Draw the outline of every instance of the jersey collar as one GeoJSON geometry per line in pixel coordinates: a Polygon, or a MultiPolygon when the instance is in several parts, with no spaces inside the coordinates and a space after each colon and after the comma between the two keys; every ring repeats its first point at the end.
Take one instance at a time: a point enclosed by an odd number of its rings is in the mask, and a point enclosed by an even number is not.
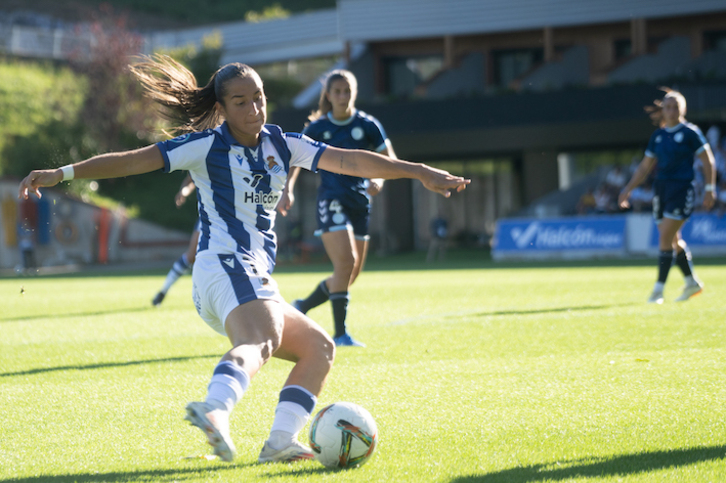
{"type": "MultiPolygon", "coordinates": [[[[230,145],[235,145],[239,146],[248,147],[243,145],[236,140],[230,132],[226,120],[220,125],[220,132],[224,140],[230,145]]],[[[260,133],[260,143],[266,137],[271,135],[265,124],[264,124],[260,133]]]]}
{"type": "Polygon", "coordinates": [[[353,109],[353,113],[352,114],[348,119],[344,120],[341,121],[334,118],[331,111],[328,112],[327,115],[328,120],[332,123],[339,126],[344,126],[350,123],[355,117],[357,113],[357,109],[353,109]]]}
{"type": "Polygon", "coordinates": [[[676,132],[678,130],[682,127],[683,127],[683,123],[680,123],[675,126],[668,128],[669,127],[664,127],[665,130],[670,133],[676,132]]]}

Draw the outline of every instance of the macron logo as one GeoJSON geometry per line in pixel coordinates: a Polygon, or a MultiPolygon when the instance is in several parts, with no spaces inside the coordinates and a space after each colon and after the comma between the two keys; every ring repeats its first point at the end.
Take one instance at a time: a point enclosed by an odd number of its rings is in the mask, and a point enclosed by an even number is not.
{"type": "Polygon", "coordinates": [[[517,247],[521,249],[526,247],[532,244],[532,242],[537,234],[539,229],[539,223],[535,222],[529,225],[524,231],[519,228],[513,228],[510,232],[511,236],[517,247]]]}
{"type": "Polygon", "coordinates": [[[226,265],[231,268],[234,268],[234,259],[232,258],[226,258],[221,261],[226,265]]]}

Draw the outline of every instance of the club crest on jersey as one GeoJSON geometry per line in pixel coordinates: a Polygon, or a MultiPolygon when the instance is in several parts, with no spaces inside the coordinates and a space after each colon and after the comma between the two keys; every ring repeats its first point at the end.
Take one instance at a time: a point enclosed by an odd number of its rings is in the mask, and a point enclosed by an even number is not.
{"type": "Polygon", "coordinates": [[[354,127],[351,131],[351,136],[356,140],[358,141],[364,138],[364,132],[362,128],[358,127],[354,127]]]}
{"type": "Polygon", "coordinates": [[[660,143],[662,139],[660,135],[659,135],[655,138],[655,142],[657,143],[660,143]]]}
{"type": "Polygon", "coordinates": [[[274,156],[271,155],[266,158],[268,170],[275,174],[279,173],[282,169],[277,163],[274,156]]]}
{"type": "Polygon", "coordinates": [[[679,132],[675,134],[674,138],[675,142],[680,143],[682,142],[684,137],[683,132],[679,132]]]}
{"type": "Polygon", "coordinates": [[[330,131],[325,131],[323,134],[323,139],[328,140],[330,140],[332,137],[332,135],[330,131]]]}

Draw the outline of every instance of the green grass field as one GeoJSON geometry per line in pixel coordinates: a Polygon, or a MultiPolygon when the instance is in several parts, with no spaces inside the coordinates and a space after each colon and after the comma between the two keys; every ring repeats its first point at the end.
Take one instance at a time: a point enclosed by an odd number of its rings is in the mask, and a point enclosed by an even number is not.
{"type": "MultiPolygon", "coordinates": [[[[234,413],[230,424],[239,455],[232,465],[200,458],[209,452],[202,433],[182,420],[187,401],[203,399],[212,369],[229,344],[198,319],[190,298],[191,278],[182,278],[159,309],[150,308],[150,299],[163,281],[162,272],[106,275],[0,279],[0,482],[204,482],[208,481],[503,482],[726,482],[726,302],[726,260],[696,266],[708,290],[685,304],[668,303],[678,295],[682,277],[676,268],[671,273],[663,307],[644,304],[655,276],[654,261],[636,264],[496,265],[471,256],[442,265],[425,265],[418,256],[373,261],[353,289],[349,321],[352,334],[369,345],[366,349],[341,348],[318,408],[335,401],[353,401],[367,408],[377,420],[381,439],[376,456],[361,469],[329,471],[316,463],[257,465],[256,458],[270,426],[277,397],[290,365],[274,359],[260,372],[234,413]]],[[[320,266],[282,270],[275,276],[287,300],[306,295],[325,274],[320,266]]],[[[333,329],[328,304],[309,314],[327,329],[333,329]]]]}

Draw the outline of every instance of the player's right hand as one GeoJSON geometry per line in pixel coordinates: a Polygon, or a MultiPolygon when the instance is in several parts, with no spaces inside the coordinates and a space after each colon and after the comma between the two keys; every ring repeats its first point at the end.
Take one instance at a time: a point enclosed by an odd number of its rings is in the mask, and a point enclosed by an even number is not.
{"type": "Polygon", "coordinates": [[[447,198],[450,196],[452,191],[461,192],[472,180],[453,175],[449,172],[428,166],[422,165],[425,170],[422,178],[419,178],[426,189],[438,193],[447,198]]]}
{"type": "Polygon", "coordinates": [[[19,186],[19,199],[28,199],[29,193],[30,192],[34,193],[38,198],[41,198],[40,187],[49,187],[54,186],[60,182],[63,178],[63,172],[59,169],[54,169],[50,170],[34,170],[22,180],[19,186]]]}

